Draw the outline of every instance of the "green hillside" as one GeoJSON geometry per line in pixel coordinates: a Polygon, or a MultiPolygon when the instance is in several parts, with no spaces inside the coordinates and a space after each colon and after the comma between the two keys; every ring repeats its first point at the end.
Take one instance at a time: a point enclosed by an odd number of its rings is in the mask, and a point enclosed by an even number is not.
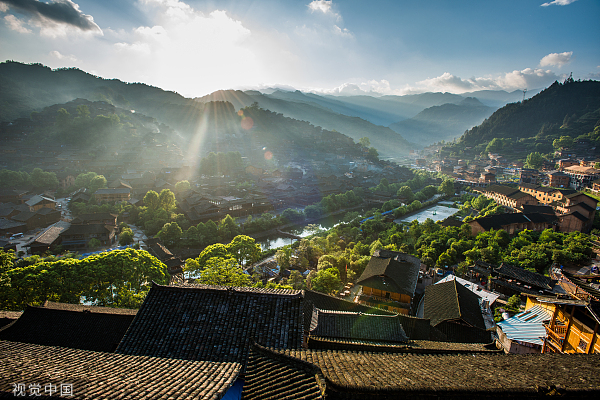
{"type": "Polygon", "coordinates": [[[594,127],[600,123],[600,81],[575,81],[569,79],[562,83],[556,82],[535,96],[522,102],[508,104],[495,112],[481,124],[464,133],[457,143],[446,146],[440,154],[448,154],[453,153],[460,154],[466,150],[475,154],[483,152],[488,144],[495,138],[504,139],[505,145],[503,149],[496,149],[508,152],[523,152],[538,151],[542,153],[547,153],[553,151],[552,142],[562,136],[568,136],[576,138],[594,131],[594,127]]]}

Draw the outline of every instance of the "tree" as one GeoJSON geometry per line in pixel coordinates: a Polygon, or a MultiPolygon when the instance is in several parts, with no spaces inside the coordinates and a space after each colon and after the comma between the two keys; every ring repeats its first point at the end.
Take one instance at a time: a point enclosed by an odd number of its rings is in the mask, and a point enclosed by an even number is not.
{"type": "Polygon", "coordinates": [[[39,168],[35,168],[32,172],[31,177],[31,184],[37,189],[55,189],[58,185],[58,180],[55,173],[51,172],[45,172],[39,168]]]}
{"type": "Polygon", "coordinates": [[[379,155],[377,149],[374,147],[370,147],[368,151],[367,158],[372,161],[377,161],[379,155]]]}
{"type": "Polygon", "coordinates": [[[258,261],[261,253],[261,249],[259,244],[257,244],[254,238],[244,235],[239,235],[234,237],[232,241],[226,246],[229,253],[233,255],[239,265],[246,265],[258,261]]]}
{"type": "Polygon", "coordinates": [[[442,182],[438,189],[439,193],[449,196],[455,195],[454,184],[453,180],[447,179],[442,182]]]}
{"type": "Polygon", "coordinates": [[[236,262],[234,258],[226,258],[214,257],[208,259],[204,269],[203,269],[197,282],[203,284],[225,286],[245,287],[250,286],[251,283],[250,278],[236,262]]]}
{"type": "Polygon", "coordinates": [[[294,289],[298,290],[306,288],[305,287],[305,282],[304,278],[301,273],[297,270],[292,270],[289,277],[287,283],[291,285],[294,289]]]}
{"type": "Polygon", "coordinates": [[[405,204],[410,204],[414,199],[414,194],[412,190],[409,186],[402,186],[397,192],[397,196],[405,200],[405,204]]]}
{"type": "Polygon", "coordinates": [[[92,249],[96,249],[100,247],[103,244],[96,238],[92,238],[88,243],[88,247],[92,249]]]}
{"type": "Polygon", "coordinates": [[[527,168],[538,169],[543,165],[544,159],[542,155],[538,152],[532,152],[527,156],[525,165],[527,168]]]}
{"type": "Polygon", "coordinates": [[[101,188],[105,188],[107,186],[107,182],[106,178],[102,175],[97,175],[91,179],[89,186],[90,191],[93,192],[101,188]]]}
{"type": "Polygon", "coordinates": [[[122,229],[120,234],[119,237],[119,244],[122,245],[128,245],[134,242],[134,232],[129,228],[127,227],[122,229]]]}
{"type": "Polygon", "coordinates": [[[179,193],[184,192],[190,190],[190,186],[191,188],[189,181],[185,180],[181,181],[180,181],[175,184],[175,192],[179,193]]]}
{"type": "Polygon", "coordinates": [[[573,138],[569,136],[562,136],[559,138],[554,140],[552,144],[555,149],[568,148],[572,147],[574,142],[573,138]]]}
{"type": "Polygon", "coordinates": [[[166,223],[161,230],[157,234],[160,239],[168,246],[177,246],[183,234],[182,230],[176,222],[166,223]]]}
{"type": "Polygon", "coordinates": [[[75,180],[75,186],[78,188],[90,188],[92,179],[96,177],[98,175],[94,172],[86,172],[88,173],[83,173],[78,175],[75,180]]]}
{"type": "Polygon", "coordinates": [[[154,191],[153,190],[149,190],[144,197],[143,201],[145,206],[146,206],[151,210],[156,210],[159,206],[159,198],[158,194],[154,191]]]}
{"type": "Polygon", "coordinates": [[[315,277],[311,279],[312,290],[313,290],[328,294],[340,289],[341,282],[337,268],[330,268],[328,269],[324,269],[318,272],[315,277]]]}
{"type": "Polygon", "coordinates": [[[289,269],[290,267],[290,260],[292,252],[292,250],[290,246],[285,246],[279,249],[278,249],[275,255],[275,259],[277,263],[281,268],[282,269],[289,269]]]}
{"type": "Polygon", "coordinates": [[[168,212],[169,211],[175,207],[176,201],[175,197],[172,191],[168,189],[163,189],[160,193],[158,197],[158,201],[160,208],[161,208],[168,212]]]}
{"type": "Polygon", "coordinates": [[[371,140],[367,137],[363,137],[359,139],[359,144],[364,147],[367,148],[369,148],[371,144],[370,141],[371,140]]]}

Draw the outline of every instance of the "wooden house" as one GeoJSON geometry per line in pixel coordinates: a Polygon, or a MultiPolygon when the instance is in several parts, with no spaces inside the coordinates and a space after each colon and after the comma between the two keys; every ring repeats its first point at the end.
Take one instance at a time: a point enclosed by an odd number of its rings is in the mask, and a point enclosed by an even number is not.
{"type": "Polygon", "coordinates": [[[359,303],[392,311],[403,314],[410,314],[413,300],[415,293],[421,261],[419,259],[408,254],[384,250],[376,250],[360,278],[358,279],[357,284],[362,286],[359,298],[359,303]]]}

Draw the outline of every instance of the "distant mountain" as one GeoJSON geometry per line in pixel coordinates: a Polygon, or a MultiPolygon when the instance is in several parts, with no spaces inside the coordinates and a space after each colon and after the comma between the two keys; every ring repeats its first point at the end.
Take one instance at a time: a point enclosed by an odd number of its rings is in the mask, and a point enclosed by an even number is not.
{"type": "Polygon", "coordinates": [[[488,90],[484,90],[472,92],[463,93],[462,96],[469,97],[475,97],[486,105],[495,108],[500,108],[507,104],[523,101],[523,98],[528,99],[541,91],[541,89],[529,89],[523,97],[523,91],[517,90],[512,92],[488,90]]]}
{"type": "Polygon", "coordinates": [[[282,98],[286,96],[281,93],[277,96],[265,95],[255,91],[246,91],[222,90],[197,99],[199,102],[224,101],[230,102],[237,108],[247,107],[257,102],[261,108],[269,110],[297,120],[307,121],[316,126],[322,127],[328,130],[334,130],[353,138],[356,142],[363,137],[369,137],[371,143],[379,152],[381,156],[394,157],[406,154],[413,146],[400,135],[389,128],[383,126],[375,125],[364,119],[341,114],[315,102],[308,101],[310,96],[303,97],[296,93],[294,98],[302,98],[306,101],[294,101],[282,98]]]}
{"type": "Polygon", "coordinates": [[[443,140],[450,141],[461,136],[467,130],[479,124],[493,113],[495,109],[484,105],[476,98],[469,97],[464,99],[458,104],[447,103],[442,105],[428,108],[422,111],[416,117],[391,124],[390,128],[399,133],[409,141],[422,144],[424,146],[443,140]]]}
{"type": "Polygon", "coordinates": [[[496,150],[506,153],[512,153],[536,151],[543,153],[551,152],[553,140],[562,136],[568,136],[576,138],[594,131],[594,127],[600,125],[600,81],[567,81],[563,83],[556,82],[533,97],[522,102],[508,104],[496,111],[480,125],[474,127],[463,134],[457,143],[449,145],[442,153],[453,153],[460,154],[468,149],[470,153],[478,154],[485,150],[487,144],[495,138],[504,140],[507,145],[496,150]]]}

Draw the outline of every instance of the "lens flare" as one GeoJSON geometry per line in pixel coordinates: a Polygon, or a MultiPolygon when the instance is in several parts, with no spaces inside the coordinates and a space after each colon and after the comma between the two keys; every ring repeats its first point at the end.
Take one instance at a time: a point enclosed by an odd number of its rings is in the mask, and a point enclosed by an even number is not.
{"type": "Polygon", "coordinates": [[[271,160],[273,156],[272,152],[270,151],[266,151],[264,154],[264,158],[267,160],[271,160]]]}
{"type": "Polygon", "coordinates": [[[246,130],[250,130],[253,126],[253,122],[252,118],[248,117],[246,117],[242,119],[241,123],[241,127],[246,130]]]}

